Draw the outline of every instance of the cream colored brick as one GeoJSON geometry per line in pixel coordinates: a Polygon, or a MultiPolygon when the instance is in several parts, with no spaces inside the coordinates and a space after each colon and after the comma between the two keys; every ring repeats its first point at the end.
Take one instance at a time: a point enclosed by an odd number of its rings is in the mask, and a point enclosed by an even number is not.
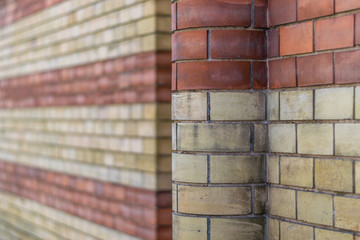
{"type": "Polygon", "coordinates": [[[279,92],[269,92],[267,98],[267,112],[268,120],[279,120],[279,92]]]}
{"type": "Polygon", "coordinates": [[[256,183],[264,181],[265,169],[265,163],[263,157],[259,156],[229,156],[231,155],[223,156],[210,156],[210,179],[211,183],[256,183]]]}
{"type": "Polygon", "coordinates": [[[266,194],[267,190],[265,186],[261,187],[254,187],[254,198],[253,200],[254,214],[258,214],[258,215],[267,213],[266,212],[266,194]]]}
{"type": "Polygon", "coordinates": [[[219,215],[232,215],[249,214],[251,211],[251,192],[249,187],[204,187],[182,186],[178,185],[178,208],[179,212],[183,213],[196,214],[219,215]]]}
{"type": "Polygon", "coordinates": [[[267,152],[267,142],[268,130],[268,126],[263,124],[254,124],[254,151],[257,152],[267,152]]]}
{"type": "Polygon", "coordinates": [[[328,230],[323,229],[315,228],[315,239],[320,240],[353,240],[353,235],[351,234],[344,233],[328,230]]]}
{"type": "Polygon", "coordinates": [[[281,239],[279,237],[279,220],[274,219],[270,218],[267,218],[267,240],[277,240],[281,239]]]}
{"type": "Polygon", "coordinates": [[[355,88],[355,117],[356,119],[360,119],[360,86],[356,87],[355,88]]]}
{"type": "Polygon", "coordinates": [[[298,153],[307,154],[314,154],[333,155],[333,124],[298,124],[298,153]]]}
{"type": "Polygon", "coordinates": [[[215,93],[210,93],[210,116],[211,120],[265,120],[265,94],[257,92],[253,93],[235,92],[219,92],[215,93]]]}
{"type": "Polygon", "coordinates": [[[337,197],[335,196],[334,204],[335,208],[335,227],[337,227],[346,229],[354,231],[360,231],[360,199],[356,198],[337,197]]]}
{"type": "Polygon", "coordinates": [[[177,150],[177,125],[176,123],[172,123],[172,150],[177,150]]]}
{"type": "Polygon", "coordinates": [[[264,239],[264,219],[230,219],[212,218],[210,221],[210,232],[212,240],[234,240],[243,239],[260,240],[264,239]]]}
{"type": "Polygon", "coordinates": [[[272,215],[286,217],[295,219],[296,218],[295,191],[293,190],[277,188],[270,187],[269,190],[268,204],[269,210],[269,214],[272,215]]]}
{"type": "Polygon", "coordinates": [[[309,120],[313,119],[313,91],[289,91],[287,92],[280,92],[280,120],[309,120]]]}
{"type": "Polygon", "coordinates": [[[273,183],[278,184],[279,182],[279,157],[277,156],[268,156],[267,171],[268,177],[267,175],[268,181],[269,183],[273,183]]]}
{"type": "Polygon", "coordinates": [[[352,119],[353,117],[354,88],[335,88],[319,89],[315,90],[315,119],[352,119]]]}
{"type": "Polygon", "coordinates": [[[171,2],[166,0],[159,0],[157,1],[156,2],[156,13],[159,14],[163,14],[170,15],[171,13],[171,2]]]}
{"type": "Polygon", "coordinates": [[[180,240],[186,240],[193,239],[206,240],[207,238],[207,219],[205,218],[198,218],[185,216],[181,216],[173,214],[173,239],[180,240]]]}
{"type": "Polygon", "coordinates": [[[141,34],[141,35],[145,34],[154,33],[156,30],[156,18],[154,17],[149,17],[151,18],[140,19],[142,20],[138,21],[136,26],[137,34],[141,34]]]}
{"type": "Polygon", "coordinates": [[[185,182],[202,183],[207,183],[207,156],[205,155],[178,154],[173,153],[172,156],[172,179],[175,181],[185,182]]]}
{"type": "Polygon", "coordinates": [[[313,240],[313,229],[312,227],[296,224],[285,222],[280,222],[280,225],[281,239],[292,240],[313,240]]]}
{"type": "Polygon", "coordinates": [[[269,142],[270,152],[282,152],[295,153],[296,151],[296,144],[295,125],[293,124],[270,124],[269,127],[269,142]]]}
{"type": "Polygon", "coordinates": [[[246,124],[235,124],[231,123],[227,124],[207,124],[201,123],[197,124],[185,123],[178,123],[177,138],[178,150],[201,151],[233,152],[244,151],[250,151],[250,125],[246,124]]]}
{"type": "Polygon", "coordinates": [[[352,175],[353,171],[353,165],[352,161],[345,160],[327,159],[315,159],[315,184],[316,188],[327,190],[346,192],[353,192],[353,184],[352,186],[353,179],[352,175]]]}
{"type": "Polygon", "coordinates": [[[331,195],[308,192],[298,191],[297,194],[297,205],[298,219],[307,222],[315,223],[324,225],[328,225],[332,226],[333,222],[333,214],[332,197],[331,195]]]}
{"type": "Polygon", "coordinates": [[[207,120],[207,93],[201,92],[195,93],[172,93],[172,120],[207,120]]]}
{"type": "Polygon", "coordinates": [[[281,166],[281,184],[288,185],[307,187],[312,187],[313,185],[313,159],[311,158],[284,157],[283,157],[280,158],[281,166]]]}
{"type": "Polygon", "coordinates": [[[173,211],[177,211],[177,186],[176,184],[172,184],[172,209],[173,211]]]}
{"type": "Polygon", "coordinates": [[[355,191],[356,193],[360,193],[360,162],[356,162],[355,165],[355,187],[356,187],[355,191]]]}
{"type": "Polygon", "coordinates": [[[360,156],[360,150],[359,146],[360,138],[360,124],[335,124],[335,154],[337,155],[356,156],[360,156]]]}

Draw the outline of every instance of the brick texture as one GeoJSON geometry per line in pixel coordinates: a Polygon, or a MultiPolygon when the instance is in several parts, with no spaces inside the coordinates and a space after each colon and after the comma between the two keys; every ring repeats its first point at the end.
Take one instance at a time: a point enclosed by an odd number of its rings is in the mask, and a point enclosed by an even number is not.
{"type": "Polygon", "coordinates": [[[335,0],[336,12],[339,12],[351,10],[355,9],[360,8],[360,3],[358,1],[354,0],[335,0]]]}
{"type": "Polygon", "coordinates": [[[308,23],[303,23],[295,25],[280,28],[280,55],[288,55],[301,53],[312,52],[313,50],[313,22],[306,22],[308,23]]]}
{"type": "Polygon", "coordinates": [[[335,53],[335,82],[338,83],[344,83],[359,82],[360,80],[360,71],[359,67],[360,63],[359,61],[360,57],[360,51],[349,51],[347,52],[335,53]]]}
{"type": "Polygon", "coordinates": [[[174,47],[172,51],[172,60],[193,59],[202,59],[207,58],[207,31],[203,30],[201,31],[178,32],[172,35],[172,44],[174,47]]]}
{"type": "Polygon", "coordinates": [[[270,0],[269,3],[269,25],[271,26],[283,24],[296,21],[296,10],[297,12],[296,5],[296,0],[270,0]]]}
{"type": "Polygon", "coordinates": [[[297,60],[297,66],[298,86],[306,86],[326,84],[332,84],[334,80],[333,79],[333,56],[332,52],[327,54],[324,54],[312,56],[304,57],[299,57],[297,60]]]}
{"type": "Polygon", "coordinates": [[[306,0],[298,0],[298,20],[301,20],[314,18],[322,16],[330,15],[334,13],[334,1],[332,0],[320,0],[316,1],[306,0]]]}
{"type": "Polygon", "coordinates": [[[277,88],[290,87],[295,87],[296,85],[296,75],[295,58],[290,58],[286,59],[270,61],[269,64],[269,85],[271,89],[277,88]]]}

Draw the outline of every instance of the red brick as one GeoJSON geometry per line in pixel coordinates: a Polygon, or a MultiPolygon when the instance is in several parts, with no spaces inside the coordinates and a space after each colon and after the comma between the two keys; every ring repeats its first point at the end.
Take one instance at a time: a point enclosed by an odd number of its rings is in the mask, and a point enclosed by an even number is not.
{"type": "Polygon", "coordinates": [[[282,24],[296,21],[296,10],[297,12],[296,5],[296,0],[270,0],[269,3],[269,26],[273,26],[282,24]]]}
{"type": "Polygon", "coordinates": [[[332,0],[315,0],[317,1],[311,0],[298,0],[298,20],[301,20],[314,18],[322,16],[330,15],[334,13],[334,1],[332,0]]]}
{"type": "Polygon", "coordinates": [[[171,90],[177,90],[177,63],[172,63],[172,77],[171,90]]]}
{"type": "Polygon", "coordinates": [[[270,57],[276,57],[280,55],[280,30],[278,29],[267,30],[267,56],[270,57]]]}
{"type": "Polygon", "coordinates": [[[311,52],[313,51],[313,21],[284,27],[280,27],[280,55],[287,55],[311,52]]]}
{"type": "Polygon", "coordinates": [[[266,28],[267,26],[267,14],[268,4],[268,0],[255,0],[254,13],[254,27],[266,28]]]}
{"type": "Polygon", "coordinates": [[[360,50],[356,51],[351,51],[345,52],[335,53],[335,83],[359,83],[360,81],[360,50]]]}
{"type": "Polygon", "coordinates": [[[177,28],[180,29],[193,27],[214,26],[250,26],[251,22],[251,0],[215,0],[217,1],[209,0],[185,0],[177,3],[177,28]]]}
{"type": "Polygon", "coordinates": [[[278,88],[291,87],[295,87],[296,85],[296,75],[295,58],[288,58],[286,59],[285,59],[269,61],[269,85],[270,89],[278,88]]]}
{"type": "Polygon", "coordinates": [[[354,15],[345,16],[334,18],[320,20],[315,23],[315,50],[323,50],[350,47],[354,45],[354,15]]]}
{"type": "Polygon", "coordinates": [[[264,59],[266,56],[266,50],[265,46],[266,36],[264,31],[257,31],[235,30],[211,30],[211,58],[226,58],[249,59],[264,59]]]}
{"type": "Polygon", "coordinates": [[[267,64],[264,62],[253,62],[253,88],[256,89],[267,89],[267,64]]]}
{"type": "Polygon", "coordinates": [[[177,28],[177,3],[173,3],[172,6],[172,31],[175,31],[177,28]]]}
{"type": "Polygon", "coordinates": [[[335,8],[336,12],[340,12],[360,8],[360,1],[358,0],[335,0],[335,8]]]}
{"type": "Polygon", "coordinates": [[[177,86],[178,90],[193,89],[249,89],[251,85],[251,67],[250,62],[246,62],[224,61],[222,62],[213,61],[209,62],[200,62],[178,63],[178,69],[177,86]]]}
{"type": "Polygon", "coordinates": [[[298,86],[306,86],[326,84],[333,84],[333,53],[327,53],[329,54],[314,55],[316,56],[299,57],[297,60],[297,66],[298,86]]]}
{"type": "Polygon", "coordinates": [[[203,59],[207,58],[207,30],[200,30],[198,31],[177,32],[172,35],[172,59],[173,61],[185,59],[203,59]]]}
{"type": "Polygon", "coordinates": [[[355,16],[355,32],[356,30],[355,35],[355,44],[358,45],[360,44],[360,13],[357,13],[355,16]]]}

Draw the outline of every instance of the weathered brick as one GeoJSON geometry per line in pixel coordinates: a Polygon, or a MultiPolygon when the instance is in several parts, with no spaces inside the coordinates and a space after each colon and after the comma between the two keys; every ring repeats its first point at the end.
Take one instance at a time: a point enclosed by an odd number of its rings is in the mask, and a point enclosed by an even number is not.
{"type": "Polygon", "coordinates": [[[267,102],[267,112],[268,120],[279,120],[279,92],[277,92],[271,91],[273,92],[268,93],[267,102]]]}
{"type": "Polygon", "coordinates": [[[195,93],[172,93],[172,120],[207,120],[207,93],[201,92],[195,93]]]}
{"type": "Polygon", "coordinates": [[[359,119],[360,117],[360,87],[355,87],[355,119],[359,119]]]}
{"type": "Polygon", "coordinates": [[[298,153],[309,154],[316,154],[333,155],[333,124],[298,124],[298,134],[297,132],[298,139],[298,153]]]}
{"type": "Polygon", "coordinates": [[[203,218],[183,216],[173,214],[173,239],[182,240],[193,239],[206,240],[207,238],[207,219],[203,218]]]}
{"type": "Polygon", "coordinates": [[[351,51],[345,52],[335,53],[335,83],[339,84],[346,83],[356,83],[360,82],[360,52],[359,50],[357,51],[351,51]]]}
{"type": "Polygon", "coordinates": [[[265,186],[259,187],[254,187],[254,193],[253,202],[254,214],[259,214],[257,215],[265,214],[266,212],[266,206],[267,190],[265,186]]]}
{"type": "Polygon", "coordinates": [[[253,62],[253,88],[256,90],[267,89],[267,66],[266,62],[253,62]]]}
{"type": "Polygon", "coordinates": [[[309,240],[313,240],[313,228],[311,227],[297,224],[285,222],[280,222],[280,230],[281,238],[285,239],[298,240],[302,240],[306,239],[309,240]]]}
{"type": "Polygon", "coordinates": [[[267,163],[267,180],[269,183],[273,183],[278,184],[279,182],[279,156],[268,156],[267,163]]]}
{"type": "Polygon", "coordinates": [[[315,239],[322,239],[333,240],[337,240],[341,239],[342,240],[353,240],[353,235],[351,234],[344,233],[328,230],[323,229],[315,228],[315,239]]]}
{"type": "Polygon", "coordinates": [[[172,157],[172,179],[175,181],[185,182],[202,183],[207,183],[207,156],[205,155],[178,154],[174,153],[173,152],[172,157]]]}
{"type": "Polygon", "coordinates": [[[350,47],[354,45],[354,15],[347,15],[349,16],[344,16],[333,18],[320,20],[316,21],[315,26],[315,50],[319,51],[322,50],[341,48],[350,47]]]}
{"type": "Polygon", "coordinates": [[[335,227],[343,228],[354,231],[359,231],[360,229],[360,224],[359,226],[360,218],[360,203],[359,199],[353,198],[339,197],[335,196],[334,199],[335,221],[335,227]]]}
{"type": "Polygon", "coordinates": [[[295,153],[296,151],[296,140],[295,125],[293,124],[273,124],[269,125],[269,144],[270,152],[280,152],[295,153]]]}
{"type": "Polygon", "coordinates": [[[355,16],[355,44],[358,45],[360,44],[360,13],[357,13],[355,16]]]}
{"type": "Polygon", "coordinates": [[[280,225],[279,220],[278,220],[271,218],[267,218],[267,239],[270,240],[278,240],[279,238],[279,228],[280,230],[279,223],[280,225]]]}
{"type": "Polygon", "coordinates": [[[173,211],[177,211],[177,196],[176,198],[177,194],[177,186],[176,184],[172,184],[172,209],[173,211]]]}
{"type": "MultiPolygon", "coordinates": [[[[268,205],[268,210],[270,215],[272,215],[286,217],[295,219],[296,215],[296,207],[295,203],[296,199],[294,190],[285,189],[279,188],[275,188],[271,187],[269,188],[268,205]]],[[[288,239],[293,239],[291,238],[285,238],[288,239]]]]}
{"type": "Polygon", "coordinates": [[[360,8],[360,3],[356,0],[335,0],[336,12],[340,12],[355,9],[360,8]]]}
{"type": "Polygon", "coordinates": [[[358,147],[358,143],[360,140],[360,125],[358,124],[335,124],[335,154],[337,155],[354,156],[360,156],[360,148],[358,147]]]}
{"type": "Polygon", "coordinates": [[[296,0],[270,0],[269,3],[269,25],[271,26],[278,25],[291,22],[296,21],[296,10],[297,12],[296,5],[296,0]]]}
{"type": "Polygon", "coordinates": [[[280,92],[280,120],[309,120],[313,119],[313,93],[310,89],[310,91],[288,91],[280,92]]]}
{"type": "Polygon", "coordinates": [[[267,30],[267,56],[270,57],[276,57],[280,55],[280,30],[278,27],[277,29],[273,29],[267,30]]]}
{"type": "Polygon", "coordinates": [[[187,59],[203,59],[207,58],[207,30],[198,30],[196,31],[177,32],[172,35],[172,61],[187,59]]]}
{"type": "Polygon", "coordinates": [[[355,177],[354,175],[355,181],[355,191],[356,193],[360,193],[360,162],[355,162],[355,177]]]}
{"type": "Polygon", "coordinates": [[[322,16],[330,15],[334,13],[334,1],[332,0],[320,0],[313,2],[315,1],[309,0],[298,0],[298,20],[302,20],[307,19],[314,18],[322,16]]]}
{"type": "Polygon", "coordinates": [[[265,28],[267,27],[267,19],[268,1],[266,0],[255,0],[254,5],[254,27],[258,27],[265,28]]]}
{"type": "Polygon", "coordinates": [[[232,215],[249,214],[251,211],[251,192],[249,187],[204,187],[182,186],[178,185],[178,206],[179,212],[186,213],[196,214],[219,215],[232,215]]]}
{"type": "Polygon", "coordinates": [[[312,52],[313,50],[313,22],[305,22],[307,23],[302,23],[294,25],[282,27],[280,29],[280,55],[287,55],[303,53],[312,52]]]}
{"type": "Polygon", "coordinates": [[[216,240],[229,239],[227,240],[246,239],[264,239],[264,219],[231,219],[211,218],[210,223],[210,229],[211,239],[216,240]]]}
{"type": "Polygon", "coordinates": [[[288,185],[307,187],[312,188],[313,184],[313,158],[307,158],[285,157],[281,157],[280,160],[281,184],[288,185]]]}
{"type": "Polygon", "coordinates": [[[252,149],[256,152],[267,152],[268,146],[267,144],[268,140],[268,126],[263,124],[255,124],[254,127],[254,149],[252,149]]]}
{"type": "Polygon", "coordinates": [[[286,59],[285,59],[269,61],[269,85],[270,89],[278,88],[291,87],[295,87],[296,85],[296,75],[295,58],[288,58],[286,59]]]}
{"type": "Polygon", "coordinates": [[[171,12],[172,20],[172,31],[175,31],[177,28],[177,3],[173,3],[172,6],[171,10],[172,14],[171,12]]]}

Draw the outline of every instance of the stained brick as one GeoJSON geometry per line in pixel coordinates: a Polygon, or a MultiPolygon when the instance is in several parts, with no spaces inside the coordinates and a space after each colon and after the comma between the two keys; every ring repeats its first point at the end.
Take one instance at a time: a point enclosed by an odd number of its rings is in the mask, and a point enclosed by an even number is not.
{"type": "Polygon", "coordinates": [[[347,10],[351,10],[355,9],[360,8],[360,2],[357,0],[335,0],[336,12],[347,11],[347,10]]]}
{"type": "Polygon", "coordinates": [[[267,64],[264,62],[253,62],[253,88],[258,90],[259,89],[267,89],[267,64]]]}
{"type": "Polygon", "coordinates": [[[187,59],[202,59],[207,58],[207,30],[200,30],[198,31],[177,32],[172,35],[172,61],[178,60],[187,59]]]}
{"type": "Polygon", "coordinates": [[[345,52],[335,53],[335,83],[342,84],[340,83],[345,83],[360,82],[360,51],[347,51],[349,52],[345,52]]]}
{"type": "Polygon", "coordinates": [[[270,57],[275,57],[279,56],[280,52],[280,31],[277,27],[277,29],[272,29],[267,31],[267,56],[270,57]]]}
{"type": "Polygon", "coordinates": [[[210,220],[211,234],[211,240],[236,239],[248,239],[250,235],[254,239],[263,239],[264,229],[264,219],[229,219],[213,218],[210,220]]]}
{"type": "Polygon", "coordinates": [[[178,6],[177,23],[178,29],[193,27],[210,26],[250,26],[251,22],[251,0],[228,1],[220,0],[222,1],[199,0],[187,0],[178,2],[178,6]]]}
{"type": "Polygon", "coordinates": [[[295,58],[288,58],[286,59],[285,59],[269,61],[269,83],[270,89],[288,87],[292,87],[296,86],[296,77],[295,62],[295,58]]]}
{"type": "Polygon", "coordinates": [[[283,27],[280,28],[280,55],[288,55],[301,53],[312,52],[313,50],[313,22],[305,22],[307,23],[302,23],[294,25],[283,27]]]}
{"type": "Polygon", "coordinates": [[[264,31],[257,31],[235,30],[211,30],[211,58],[227,58],[250,59],[262,59],[266,57],[266,52],[265,45],[266,37],[264,31]]]}
{"type": "Polygon", "coordinates": [[[267,14],[268,4],[268,0],[255,0],[254,19],[254,27],[258,27],[265,28],[267,27],[267,14]]]}
{"type": "Polygon", "coordinates": [[[297,66],[298,86],[309,86],[314,85],[329,84],[333,83],[333,56],[332,52],[327,54],[315,55],[316,56],[299,57],[297,60],[297,66]]]}
{"type": "Polygon", "coordinates": [[[311,0],[298,0],[298,20],[301,20],[313,18],[329,15],[334,13],[334,1],[332,0],[319,0],[315,1],[311,0]]]}
{"type": "Polygon", "coordinates": [[[301,240],[307,239],[308,240],[313,240],[313,228],[308,226],[286,222],[280,222],[280,235],[282,239],[301,240]]]}
{"type": "MultiPolygon", "coordinates": [[[[270,187],[269,190],[268,204],[269,204],[268,208],[269,214],[277,216],[292,218],[296,218],[296,195],[294,190],[270,187]]],[[[293,239],[291,238],[285,238],[288,239],[293,239]]]]}
{"type": "Polygon", "coordinates": [[[269,3],[269,25],[272,26],[296,21],[296,10],[297,12],[296,5],[296,0],[270,0],[269,3]]]}
{"type": "Polygon", "coordinates": [[[319,51],[319,50],[323,50],[341,48],[350,47],[354,45],[354,15],[344,16],[335,18],[325,19],[316,21],[315,26],[315,49],[319,51]]]}

